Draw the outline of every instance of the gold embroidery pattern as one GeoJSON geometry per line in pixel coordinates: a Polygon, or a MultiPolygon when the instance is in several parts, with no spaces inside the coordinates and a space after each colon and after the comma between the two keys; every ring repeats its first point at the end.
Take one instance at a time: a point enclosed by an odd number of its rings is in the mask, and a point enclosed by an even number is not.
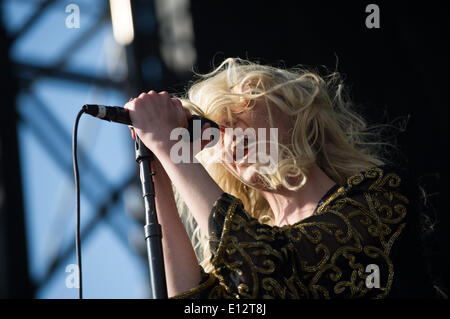
{"type": "Polygon", "coordinates": [[[282,227],[272,227],[260,223],[246,213],[240,200],[225,193],[214,205],[212,217],[217,223],[217,231],[213,233],[212,248],[215,252],[212,262],[215,271],[205,283],[189,292],[192,296],[197,293],[209,298],[358,298],[384,298],[389,294],[394,276],[394,267],[390,255],[392,248],[405,226],[405,218],[409,201],[400,191],[401,179],[396,173],[385,173],[382,168],[376,167],[347,178],[347,184],[341,187],[318,207],[316,214],[296,224],[282,227]],[[369,264],[378,265],[380,272],[380,288],[367,288],[366,279],[369,274],[364,271],[369,264]]]}

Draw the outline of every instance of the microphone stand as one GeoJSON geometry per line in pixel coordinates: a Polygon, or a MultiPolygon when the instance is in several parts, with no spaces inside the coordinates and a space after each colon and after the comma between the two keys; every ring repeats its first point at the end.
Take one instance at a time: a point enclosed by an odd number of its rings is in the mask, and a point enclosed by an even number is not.
{"type": "Polygon", "coordinates": [[[146,223],[144,227],[149,266],[151,295],[151,299],[167,299],[167,289],[163,255],[162,244],[162,232],[160,224],[158,222],[155,201],[155,196],[153,178],[154,173],[151,168],[151,161],[154,160],[154,155],[136,135],[135,146],[136,161],[140,167],[140,177],[142,185],[142,190],[145,207],[145,219],[146,223]]]}
{"type": "MultiPolygon", "coordinates": [[[[161,227],[158,222],[155,201],[155,196],[153,178],[154,174],[151,169],[151,161],[154,160],[154,155],[136,135],[135,138],[135,158],[140,167],[140,176],[145,208],[145,219],[146,223],[144,227],[149,266],[151,293],[151,298],[156,299],[168,299],[163,255],[162,244],[162,232],[161,227]]],[[[105,120],[128,125],[132,125],[129,115],[128,110],[121,107],[108,106],[93,104],[83,105],[82,111],[95,117],[105,120]]],[[[211,127],[218,129],[218,125],[214,122],[206,118],[196,115],[192,115],[188,122],[188,129],[190,138],[190,142],[193,142],[194,120],[200,120],[200,129],[208,122],[211,127]]]]}

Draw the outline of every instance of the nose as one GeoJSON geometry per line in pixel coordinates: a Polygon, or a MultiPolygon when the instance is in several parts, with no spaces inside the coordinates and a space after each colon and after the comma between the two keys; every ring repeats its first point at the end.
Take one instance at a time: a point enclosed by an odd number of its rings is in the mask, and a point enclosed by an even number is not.
{"type": "Polygon", "coordinates": [[[235,131],[231,128],[222,128],[221,133],[220,144],[222,148],[222,158],[226,160],[228,163],[233,162],[240,161],[242,156],[245,156],[249,150],[250,142],[252,147],[255,147],[256,136],[244,134],[235,131]]]}
{"type": "Polygon", "coordinates": [[[235,146],[233,143],[233,139],[234,137],[232,133],[231,134],[229,133],[230,129],[226,130],[226,128],[222,126],[218,126],[221,134],[220,135],[221,157],[222,161],[229,163],[233,162],[235,159],[235,146]]]}

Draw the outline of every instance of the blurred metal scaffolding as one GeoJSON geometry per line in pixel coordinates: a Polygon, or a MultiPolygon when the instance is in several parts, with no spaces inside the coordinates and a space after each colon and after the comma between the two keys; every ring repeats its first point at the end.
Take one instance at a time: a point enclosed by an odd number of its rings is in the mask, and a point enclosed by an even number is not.
{"type": "Polygon", "coordinates": [[[12,75],[8,54],[11,42],[7,37],[4,28],[0,24],[0,59],[2,74],[0,90],[3,101],[2,115],[0,117],[0,298],[16,298],[20,297],[28,298],[33,296],[34,288],[29,276],[23,204],[22,197],[21,176],[16,128],[17,116],[14,107],[14,97],[18,90],[17,84],[12,75]]]}
{"type": "MultiPolygon", "coordinates": [[[[38,62],[28,63],[21,61],[13,61],[9,55],[11,45],[27,35],[38,23],[40,19],[54,11],[56,5],[64,5],[63,1],[48,0],[39,2],[34,6],[34,10],[17,31],[7,37],[2,28],[0,42],[2,46],[2,69],[12,71],[3,73],[3,82],[10,85],[2,88],[3,96],[7,97],[3,115],[1,116],[0,147],[0,297],[15,297],[26,298],[33,297],[39,289],[51,280],[57,269],[66,264],[68,259],[74,255],[75,244],[58,250],[47,263],[48,268],[38,281],[33,281],[29,271],[25,219],[22,197],[21,174],[18,147],[17,127],[18,123],[27,127],[58,166],[66,173],[68,178],[73,179],[72,164],[67,155],[71,153],[71,134],[49,110],[44,101],[33,92],[33,84],[43,78],[86,84],[95,88],[120,90],[125,96],[135,96],[141,92],[173,85],[186,78],[187,70],[186,65],[178,63],[176,68],[169,68],[166,63],[174,60],[160,58],[160,37],[153,1],[141,0],[132,2],[132,7],[135,35],[133,43],[125,47],[128,76],[117,79],[110,77],[92,75],[81,71],[66,68],[73,56],[107,24],[111,24],[110,7],[107,1],[101,1],[101,7],[96,6],[97,15],[95,23],[88,27],[81,28],[76,38],[72,40],[50,65],[38,62]],[[16,109],[16,97],[25,91],[33,102],[34,111],[39,113],[39,120],[31,120],[22,116],[16,109]],[[41,129],[43,125],[47,126],[45,131],[41,129]],[[59,140],[56,146],[55,139],[59,140]]],[[[81,163],[89,169],[90,180],[82,181],[81,193],[95,207],[96,215],[81,229],[83,246],[95,232],[100,221],[104,221],[127,187],[139,183],[137,169],[119,185],[110,185],[107,179],[92,160],[86,150],[81,148],[78,155],[81,163]],[[111,190],[107,198],[97,199],[91,189],[101,186],[111,190]]],[[[128,234],[110,222],[109,225],[126,246],[130,246],[128,234]]],[[[192,45],[188,65],[195,59],[195,52],[192,45]]],[[[145,250],[135,249],[136,253],[142,257],[145,250]]],[[[171,1],[172,6],[178,3],[187,3],[187,1],[171,1]]],[[[188,40],[192,40],[192,35],[187,34],[188,40]]],[[[186,10],[186,4],[180,8],[186,10]]],[[[166,9],[165,14],[171,14],[166,9]]]]}

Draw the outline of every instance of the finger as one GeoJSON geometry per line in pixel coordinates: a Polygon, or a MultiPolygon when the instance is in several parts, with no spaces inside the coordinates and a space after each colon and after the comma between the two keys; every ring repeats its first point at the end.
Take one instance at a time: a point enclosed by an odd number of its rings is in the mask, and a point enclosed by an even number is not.
{"type": "Polygon", "coordinates": [[[203,125],[202,130],[202,134],[203,132],[203,131],[212,126],[209,124],[211,123],[207,122],[203,125]]]}
{"type": "Polygon", "coordinates": [[[175,98],[170,98],[171,102],[173,106],[181,109],[182,107],[183,109],[183,106],[180,100],[175,98]]]}
{"type": "Polygon", "coordinates": [[[134,98],[131,98],[124,106],[125,109],[130,110],[130,109],[132,106],[132,104],[134,100],[134,98]]]}
{"type": "Polygon", "coordinates": [[[176,106],[181,108],[184,112],[187,119],[190,119],[192,116],[191,112],[186,108],[182,105],[182,103],[179,99],[175,98],[171,98],[172,104],[176,106]]]}
{"type": "Polygon", "coordinates": [[[175,98],[170,98],[171,101],[173,106],[174,106],[181,109],[183,111],[186,118],[188,121],[192,116],[192,115],[190,111],[182,105],[182,103],[179,99],[175,98]]]}
{"type": "Polygon", "coordinates": [[[123,107],[128,109],[127,105],[135,99],[136,98],[131,97],[128,102],[124,105],[125,106],[123,107]]]}
{"type": "Polygon", "coordinates": [[[181,106],[182,108],[182,104],[180,100],[176,98],[171,98],[172,104],[174,104],[176,106],[181,106]]]}

